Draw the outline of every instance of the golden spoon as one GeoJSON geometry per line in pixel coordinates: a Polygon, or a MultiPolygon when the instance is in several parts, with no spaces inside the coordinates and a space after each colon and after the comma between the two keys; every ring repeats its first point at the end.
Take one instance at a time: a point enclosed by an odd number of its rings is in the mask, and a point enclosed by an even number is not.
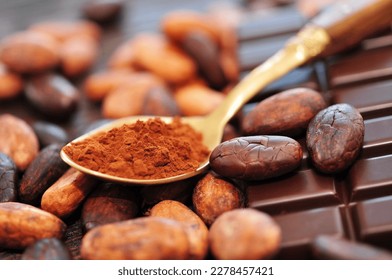
{"type": "MultiPolygon", "coordinates": [[[[288,41],[285,47],[265,62],[253,70],[230,91],[226,98],[215,111],[206,116],[198,117],[182,117],[181,121],[190,125],[203,135],[203,143],[212,151],[221,141],[224,128],[228,121],[236,114],[238,110],[263,88],[295,68],[319,56],[333,54],[352,46],[362,39],[378,30],[387,27],[392,21],[392,0],[353,0],[338,3],[314,19],[300,30],[297,35],[288,41]]],[[[192,177],[205,171],[208,167],[209,163],[208,159],[200,164],[196,170],[188,173],[159,179],[133,179],[119,177],[95,171],[81,166],[68,157],[63,148],[61,152],[62,159],[71,166],[83,172],[100,178],[104,180],[137,185],[151,185],[168,183],[192,177]]],[[[134,116],[119,119],[96,129],[74,140],[69,144],[78,142],[97,134],[127,124],[133,124],[138,120],[145,121],[157,116],[134,116]]],[[[159,117],[166,122],[172,122],[172,117],[159,117]]]]}

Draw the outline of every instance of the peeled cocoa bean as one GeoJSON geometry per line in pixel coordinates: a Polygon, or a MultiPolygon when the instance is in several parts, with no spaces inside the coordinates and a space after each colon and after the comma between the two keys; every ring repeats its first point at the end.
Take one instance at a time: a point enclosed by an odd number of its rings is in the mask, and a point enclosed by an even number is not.
{"type": "Polygon", "coordinates": [[[197,67],[195,63],[182,49],[178,47],[163,36],[156,34],[138,34],[133,40],[133,44],[135,64],[142,69],[152,72],[163,79],[169,84],[181,84],[191,80],[192,79],[197,76],[197,67]]]}
{"type": "Polygon", "coordinates": [[[218,217],[210,228],[209,235],[209,242],[211,251],[214,257],[221,260],[249,260],[268,259],[274,256],[279,251],[281,240],[281,230],[272,217],[262,212],[249,208],[244,209],[238,209],[227,212],[218,217]]]}
{"type": "Polygon", "coordinates": [[[23,74],[33,74],[49,70],[55,68],[59,63],[59,50],[58,43],[50,36],[39,32],[23,31],[8,36],[3,39],[0,44],[0,60],[11,70],[23,74]]]}
{"type": "Polygon", "coordinates": [[[82,213],[82,220],[84,229],[88,231],[98,226],[111,223],[127,220],[134,218],[139,214],[140,208],[140,198],[137,192],[127,186],[110,183],[106,183],[99,186],[91,193],[83,204],[82,213]]]}
{"type": "Polygon", "coordinates": [[[31,126],[21,119],[9,114],[0,115],[0,152],[4,153],[10,157],[11,157],[14,162],[20,171],[24,171],[36,157],[39,151],[39,143],[36,135],[33,130],[31,126]]]}
{"type": "Polygon", "coordinates": [[[67,118],[75,109],[79,100],[79,92],[69,81],[62,76],[52,73],[46,73],[44,74],[34,76],[27,81],[25,89],[26,96],[31,104],[45,115],[61,118],[67,118]]]}
{"type": "Polygon", "coordinates": [[[6,154],[0,153],[0,202],[11,202],[17,200],[17,186],[16,188],[17,180],[17,168],[15,164],[10,157],[9,158],[6,154]]]}
{"type": "Polygon", "coordinates": [[[86,233],[82,240],[81,249],[81,256],[83,259],[96,260],[140,260],[189,259],[189,243],[188,236],[183,226],[177,221],[170,219],[158,217],[142,217],[136,219],[113,223],[97,227],[86,233]]]}
{"type": "Polygon", "coordinates": [[[199,216],[186,206],[180,202],[172,200],[164,200],[153,206],[149,211],[149,215],[153,217],[161,217],[166,218],[173,219],[181,223],[184,227],[188,235],[190,243],[190,259],[204,259],[207,253],[208,249],[208,229],[204,222],[200,218],[199,216]]]}
{"type": "Polygon", "coordinates": [[[348,104],[335,104],[319,112],[312,120],[309,124],[306,137],[306,143],[313,165],[320,171],[326,173],[338,173],[348,168],[353,163],[360,153],[364,139],[364,122],[362,117],[358,110],[348,104]]]}
{"type": "Polygon", "coordinates": [[[239,188],[229,181],[212,172],[209,172],[199,181],[194,189],[192,199],[195,212],[199,215],[206,225],[211,225],[216,219],[219,216],[223,213],[231,210],[244,207],[245,201],[244,195],[239,188]]]}
{"type": "Polygon", "coordinates": [[[19,197],[22,202],[34,205],[40,205],[41,198],[44,192],[61,176],[67,171],[69,167],[60,157],[60,151],[63,145],[53,144],[41,150],[39,154],[25,171],[21,180],[19,188],[19,197]]]}
{"type": "Polygon", "coordinates": [[[305,88],[295,88],[278,93],[262,101],[250,112],[243,118],[242,126],[244,133],[248,135],[281,135],[293,137],[304,133],[305,132],[310,121],[318,112],[326,107],[326,104],[321,94],[313,90],[305,88]]]}
{"type": "Polygon", "coordinates": [[[232,178],[247,180],[261,180],[279,176],[290,172],[296,169],[301,163],[303,152],[300,144],[293,139],[283,136],[247,136],[232,139],[221,143],[211,152],[210,159],[210,163],[212,170],[221,175],[232,178]]]}
{"type": "Polygon", "coordinates": [[[65,231],[66,227],[65,223],[55,216],[47,212],[33,206],[16,202],[5,202],[0,204],[0,247],[12,249],[23,249],[33,244],[40,239],[56,237],[61,239],[65,231]]]}
{"type": "Polygon", "coordinates": [[[21,257],[22,260],[71,260],[72,258],[69,251],[62,241],[57,238],[46,238],[37,241],[37,242],[29,246],[23,253],[21,257]]]}
{"type": "Polygon", "coordinates": [[[97,183],[97,180],[93,177],[79,171],[73,168],[70,168],[52,185],[46,190],[42,196],[41,203],[41,209],[53,214],[61,218],[65,218],[72,214],[81,204],[97,183]]]}
{"type": "Polygon", "coordinates": [[[10,99],[15,97],[19,95],[22,91],[23,85],[23,81],[20,75],[17,74],[9,71],[4,65],[0,63],[0,100],[10,99]]]}

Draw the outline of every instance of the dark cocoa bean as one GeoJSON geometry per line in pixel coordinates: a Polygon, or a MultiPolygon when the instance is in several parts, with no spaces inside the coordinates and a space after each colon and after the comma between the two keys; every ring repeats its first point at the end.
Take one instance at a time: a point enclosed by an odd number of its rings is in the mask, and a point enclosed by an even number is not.
{"type": "Polygon", "coordinates": [[[142,107],[142,114],[147,115],[172,116],[180,115],[180,111],[178,106],[173,96],[167,88],[158,86],[150,88],[144,98],[144,101],[142,107]]]}
{"type": "Polygon", "coordinates": [[[0,153],[0,202],[9,202],[17,200],[17,190],[16,186],[17,180],[17,168],[15,164],[10,157],[9,158],[6,154],[0,153]]]}
{"type": "Polygon", "coordinates": [[[210,163],[212,170],[223,176],[237,179],[250,180],[260,180],[279,176],[295,170],[300,165],[303,153],[301,146],[298,142],[288,137],[282,136],[248,136],[236,138],[223,142],[214,149],[210,156],[210,163]]]}
{"type": "Polygon", "coordinates": [[[137,216],[140,210],[140,201],[138,193],[133,189],[126,186],[111,183],[107,183],[96,188],[86,200],[83,205],[82,212],[82,220],[84,229],[87,231],[97,226],[120,221],[131,219],[137,216]]]}
{"type": "Polygon", "coordinates": [[[202,75],[207,81],[211,87],[218,90],[223,88],[227,83],[226,79],[220,65],[219,56],[219,49],[217,43],[209,36],[201,31],[190,31],[184,38],[182,42],[182,47],[196,62],[202,75]]]}
{"type": "Polygon", "coordinates": [[[312,162],[317,169],[322,172],[331,174],[341,172],[350,166],[358,156],[362,146],[364,138],[364,123],[361,115],[355,108],[348,104],[335,104],[319,112],[312,120],[309,124],[306,137],[306,142],[312,162]]]}
{"type": "Polygon", "coordinates": [[[58,178],[66,172],[69,166],[62,161],[59,154],[62,146],[58,144],[53,144],[41,150],[39,154],[29,166],[23,175],[19,188],[19,197],[22,202],[38,206],[40,203],[41,198],[43,194],[58,178]]]}
{"type": "Polygon", "coordinates": [[[321,110],[327,106],[321,94],[313,90],[305,88],[294,88],[274,95],[262,101],[250,112],[243,118],[242,127],[245,135],[283,135],[293,137],[304,133],[311,119],[321,110]]]}
{"type": "Polygon", "coordinates": [[[41,112],[46,115],[59,118],[67,118],[75,109],[78,103],[79,97],[79,92],[69,81],[62,76],[52,73],[48,73],[44,74],[38,75],[32,77],[27,81],[25,91],[26,96],[30,103],[41,112]]]}
{"type": "Polygon", "coordinates": [[[22,260],[68,260],[72,259],[69,251],[62,241],[56,238],[48,238],[42,239],[37,241],[37,242],[26,248],[21,257],[22,260]]]}
{"type": "Polygon", "coordinates": [[[190,202],[192,196],[193,190],[197,182],[198,177],[194,177],[196,178],[192,178],[171,183],[164,184],[156,186],[145,186],[141,187],[140,192],[144,205],[151,206],[160,202],[164,200],[175,200],[187,204],[190,202]]]}
{"type": "Polygon", "coordinates": [[[51,144],[66,144],[69,140],[69,138],[67,132],[61,127],[52,123],[48,122],[40,121],[38,121],[33,124],[34,133],[35,132],[37,136],[40,143],[41,147],[45,147],[51,144]]]}
{"type": "Polygon", "coordinates": [[[392,260],[392,254],[388,251],[373,246],[369,244],[362,243],[344,239],[333,236],[322,235],[324,236],[319,236],[314,239],[311,245],[313,254],[317,259],[334,260],[392,260]]]}
{"type": "Polygon", "coordinates": [[[124,7],[124,0],[88,0],[82,7],[82,12],[85,17],[98,23],[103,23],[110,22],[118,18],[122,11],[124,7]]]}

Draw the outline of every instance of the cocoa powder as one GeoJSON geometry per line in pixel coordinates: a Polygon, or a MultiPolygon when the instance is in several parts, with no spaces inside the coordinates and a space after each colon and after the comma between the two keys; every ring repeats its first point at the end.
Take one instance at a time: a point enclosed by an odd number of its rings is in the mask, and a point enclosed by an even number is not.
{"type": "Polygon", "coordinates": [[[146,179],[151,179],[164,178],[182,174],[196,170],[200,163],[206,160],[209,154],[209,149],[202,144],[202,135],[194,130],[191,126],[181,123],[179,118],[175,117],[172,123],[165,123],[159,118],[154,118],[150,119],[145,122],[139,121],[133,124],[121,126],[99,134],[76,143],[72,143],[64,148],[64,152],[74,161],[80,165],[93,170],[103,173],[125,178],[146,179]]]}

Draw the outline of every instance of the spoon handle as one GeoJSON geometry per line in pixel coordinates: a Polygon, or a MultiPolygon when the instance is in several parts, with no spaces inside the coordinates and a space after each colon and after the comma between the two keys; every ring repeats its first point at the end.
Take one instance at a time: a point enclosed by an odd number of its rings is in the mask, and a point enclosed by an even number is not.
{"type": "Polygon", "coordinates": [[[265,62],[254,69],[232,89],[220,106],[208,116],[210,122],[214,123],[220,127],[227,123],[238,111],[241,107],[245,104],[262,89],[266,86],[289,72],[299,66],[317,57],[332,54],[354,45],[364,38],[383,28],[386,28],[392,21],[392,0],[347,0],[333,5],[302,28],[297,35],[288,41],[284,48],[279,51],[265,62]]]}

